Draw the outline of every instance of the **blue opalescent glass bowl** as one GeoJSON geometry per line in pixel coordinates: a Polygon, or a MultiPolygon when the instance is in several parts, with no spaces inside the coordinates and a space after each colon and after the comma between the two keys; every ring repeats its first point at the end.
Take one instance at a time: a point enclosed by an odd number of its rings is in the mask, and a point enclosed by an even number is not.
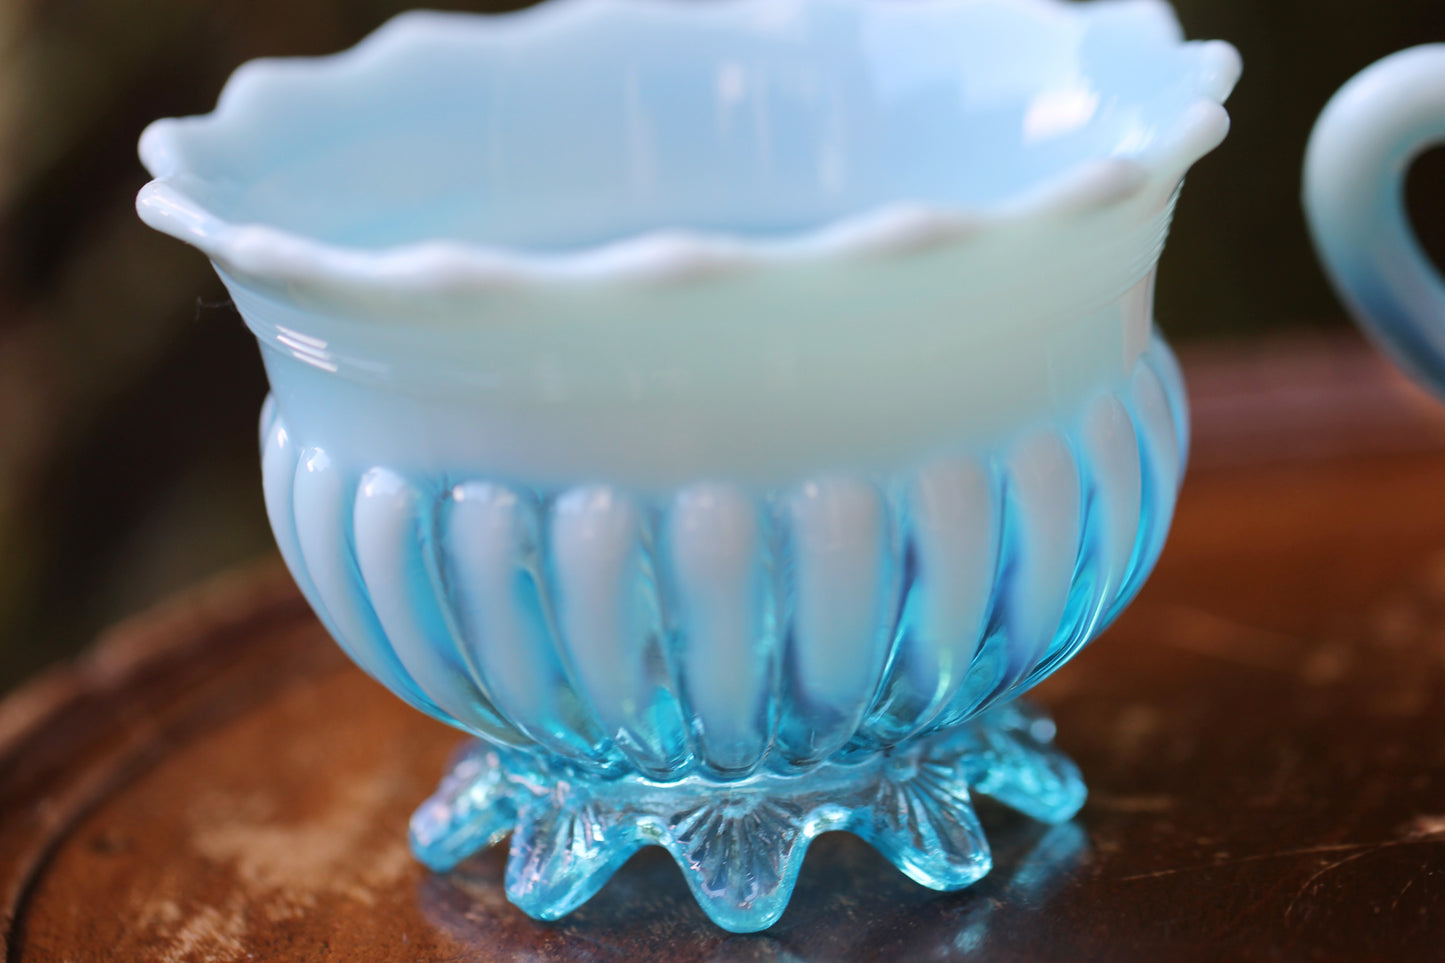
{"type": "Polygon", "coordinates": [[[319,617],[357,663],[413,706],[478,737],[411,822],[414,852],[441,871],[511,833],[508,893],[529,914],[552,919],[583,903],[638,846],[666,846],[711,918],[731,930],[763,929],[783,913],[808,841],[838,828],[866,837],[913,879],[942,890],[968,886],[991,866],[969,793],[985,793],[1044,821],[1070,819],[1085,797],[1078,771],[1052,747],[1052,723],[1010,702],[1093,639],[1134,595],[1162,549],[1188,449],[1184,392],[1171,354],[1152,332],[1153,277],[1183,173],[1223,138],[1238,59],[1226,44],[1185,44],[1167,7],[1149,0],[1079,4],[1055,0],[724,0],[560,0],[511,16],[406,15],[345,55],[244,66],[209,116],[157,122],[141,140],[152,181],[138,200],[143,218],[207,252],[260,341],[273,392],[262,421],[265,498],[280,549],[319,617]]]}

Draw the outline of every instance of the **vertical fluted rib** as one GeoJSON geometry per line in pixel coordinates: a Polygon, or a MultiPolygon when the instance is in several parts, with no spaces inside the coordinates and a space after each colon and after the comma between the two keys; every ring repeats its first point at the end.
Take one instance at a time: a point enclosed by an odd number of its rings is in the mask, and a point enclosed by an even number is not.
{"type": "MultiPolygon", "coordinates": [[[[1093,511],[1098,519],[1096,552],[1101,583],[1098,592],[1101,607],[1107,608],[1122,588],[1138,536],[1142,503],[1142,470],[1138,436],[1127,411],[1119,400],[1111,395],[1100,398],[1090,407],[1083,425],[1082,448],[1093,482],[1093,511]]],[[[1084,634],[1092,633],[1097,619],[1092,619],[1084,634]]]]}
{"type": "Polygon", "coordinates": [[[640,771],[660,776],[676,776],[688,756],[685,720],[672,690],[657,585],[648,545],[645,515],[633,499],[607,486],[596,486],[569,491],[558,499],[553,509],[550,534],[550,568],[556,623],[571,673],[609,737],[640,771]]]}
{"type": "Polygon", "coordinates": [[[1141,450],[1145,475],[1145,506],[1148,535],[1136,563],[1140,580],[1147,575],[1159,557],[1166,538],[1179,485],[1183,459],[1174,415],[1163,384],[1156,373],[1147,365],[1141,364],[1136,370],[1131,386],[1134,415],[1142,436],[1141,450]]]}
{"type": "Polygon", "coordinates": [[[1018,445],[1008,461],[1013,520],[1016,526],[1011,549],[1016,555],[1007,561],[1007,580],[1002,587],[1006,662],[994,697],[1002,696],[1038,665],[1053,641],[1064,614],[1072,584],[1081,541],[1082,507],[1081,480],[1073,453],[1057,431],[1047,429],[1018,445]]]}
{"type": "Polygon", "coordinates": [[[354,650],[349,640],[337,630],[333,620],[321,601],[303,560],[299,544],[294,502],[294,492],[299,456],[296,446],[284,424],[274,414],[274,402],[269,399],[263,411],[262,468],[264,500],[271,528],[281,554],[298,586],[316,610],[318,617],[346,652],[374,677],[377,670],[362,661],[362,654],[354,650]]]}
{"type": "Polygon", "coordinates": [[[1178,478],[1182,479],[1187,463],[1191,439],[1191,429],[1188,406],[1188,396],[1182,370],[1175,355],[1164,340],[1156,336],[1150,350],[1144,358],[1144,364],[1151,368],[1157,376],[1164,391],[1167,405],[1172,415],[1179,466],[1178,478]]]}
{"type": "Polygon", "coordinates": [[[1142,499],[1142,471],[1138,437],[1127,410],[1114,395],[1098,397],[1085,412],[1079,435],[1083,474],[1088,500],[1082,546],[1071,595],[1061,627],[1045,659],[1030,674],[1024,685],[1031,686],[1062,665],[1101,630],[1125,583],[1138,540],[1142,499]]]}
{"type": "Polygon", "coordinates": [[[461,724],[423,690],[397,658],[377,620],[351,553],[351,524],[355,492],[323,450],[313,448],[301,453],[294,477],[294,509],[300,553],[322,605],[335,623],[335,635],[349,643],[349,653],[370,673],[403,698],[432,715],[457,726],[461,724]]]}
{"type": "MultiPolygon", "coordinates": [[[[261,417],[264,431],[262,454],[263,491],[268,518],[280,552],[299,588],[330,635],[354,662],[375,679],[397,692],[399,696],[426,712],[435,714],[436,708],[398,672],[399,666],[383,652],[361,643],[345,631],[332,614],[312,575],[302,550],[297,512],[297,484],[301,455],[285,424],[276,413],[273,399],[269,399],[261,417]]],[[[307,492],[303,483],[302,497],[308,526],[317,524],[311,514],[317,501],[315,492],[307,492]]],[[[312,452],[310,460],[315,462],[324,457],[312,452]]]]}
{"type": "Polygon", "coordinates": [[[531,494],[488,483],[471,483],[454,487],[444,504],[439,526],[438,553],[443,585],[455,626],[480,685],[503,714],[523,732],[544,747],[563,756],[596,765],[605,764],[610,747],[587,710],[581,708],[565,677],[549,623],[541,559],[539,508],[531,494]]]}
{"type": "Polygon", "coordinates": [[[684,490],[673,501],[667,524],[667,551],[676,603],[682,681],[700,750],[706,764],[714,771],[738,775],[758,765],[768,746],[767,700],[777,646],[767,617],[771,587],[765,559],[766,539],[757,506],[748,494],[725,484],[703,484],[684,490]]]}
{"type": "Polygon", "coordinates": [[[894,652],[878,704],[871,710],[865,733],[874,741],[883,745],[898,743],[927,725],[962,683],[981,638],[994,583],[1000,533],[998,495],[994,477],[986,466],[973,459],[956,458],[937,461],[923,468],[904,494],[905,564],[912,569],[895,634],[894,652]]]}
{"type": "Polygon", "coordinates": [[[395,472],[375,467],[364,475],[355,495],[354,534],[357,562],[374,610],[397,658],[420,687],[451,716],[472,731],[505,743],[518,744],[526,740],[489,705],[458,650],[439,607],[439,600],[428,571],[425,552],[430,539],[423,537],[423,526],[429,513],[421,494],[395,472]]]}
{"type": "Polygon", "coordinates": [[[1156,338],[1150,352],[1136,368],[1128,391],[1127,404],[1138,436],[1142,474],[1141,520],[1136,548],[1124,585],[1106,620],[1112,620],[1129,604],[1153,568],[1162,550],[1172,518],[1186,461],[1189,441],[1187,400],[1177,363],[1163,341],[1156,338]]]}
{"type": "Polygon", "coordinates": [[[890,646],[894,596],[889,550],[889,521],[883,498],[874,486],[852,479],[829,479],[806,484],[789,500],[788,521],[792,555],[792,622],[784,672],[784,688],[790,704],[783,706],[777,745],[784,758],[794,765],[807,765],[825,758],[846,744],[853,736],[877,688],[890,646]]]}

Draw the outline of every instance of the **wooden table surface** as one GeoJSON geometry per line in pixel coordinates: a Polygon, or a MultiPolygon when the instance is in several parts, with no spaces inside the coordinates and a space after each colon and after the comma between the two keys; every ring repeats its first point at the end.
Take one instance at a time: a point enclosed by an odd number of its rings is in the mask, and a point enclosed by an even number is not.
{"type": "Polygon", "coordinates": [[[0,705],[0,948],[7,963],[24,961],[441,960],[691,961],[934,960],[1445,960],[1445,415],[1350,339],[1197,352],[1187,359],[1196,405],[1196,456],[1169,547],[1153,581],[1117,626],[1036,693],[1060,723],[1059,744],[1081,764],[1092,793],[1078,820],[1051,830],[991,808],[982,813],[998,856],[992,876],[965,893],[937,894],[911,883],[853,837],[832,833],[812,847],[789,913],[768,933],[736,937],[713,928],[691,902],[678,871],[659,850],[642,852],[587,906],[559,924],[535,924],[504,901],[500,853],[477,857],[451,876],[431,876],[409,858],[403,837],[408,813],[432,788],[459,735],[409,710],[345,662],[277,568],[234,574],[114,630],[80,663],[52,672],[0,705]]]}

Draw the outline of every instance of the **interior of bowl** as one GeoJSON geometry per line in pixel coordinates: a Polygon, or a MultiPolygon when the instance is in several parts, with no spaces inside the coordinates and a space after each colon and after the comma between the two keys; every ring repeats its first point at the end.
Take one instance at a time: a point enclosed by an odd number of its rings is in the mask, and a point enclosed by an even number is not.
{"type": "Polygon", "coordinates": [[[153,171],[183,183],[186,194],[217,219],[235,224],[263,224],[332,245],[373,250],[439,240],[543,252],[566,252],[665,229],[761,237],[793,235],[875,209],[907,203],[975,213],[1000,209],[1102,158],[1147,159],[1206,91],[1205,46],[1183,44],[1169,7],[1149,0],[737,0],[554,0],[538,8],[501,18],[424,14],[401,17],[355,50],[337,57],[251,64],[233,78],[216,113],[174,126],[146,158],[153,171]]]}

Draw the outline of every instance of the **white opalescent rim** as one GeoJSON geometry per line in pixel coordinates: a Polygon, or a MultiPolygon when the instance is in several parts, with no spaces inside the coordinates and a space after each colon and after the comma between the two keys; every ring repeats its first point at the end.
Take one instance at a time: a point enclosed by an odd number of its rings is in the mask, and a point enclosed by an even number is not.
{"type": "MultiPolygon", "coordinates": [[[[677,4],[683,0],[551,0],[511,14],[485,15],[420,11],[398,15],[348,51],[320,57],[263,59],[246,63],[232,75],[211,115],[157,120],[142,133],[140,158],[154,179],[139,191],[136,210],[149,226],[193,245],[229,271],[277,283],[336,289],[432,294],[579,282],[668,283],[790,263],[916,253],[957,243],[988,231],[1050,221],[1121,205],[1156,184],[1174,181],[1227,137],[1230,120],[1223,106],[1243,69],[1236,48],[1221,41],[1185,42],[1168,3],[1156,0],[1012,0],[1046,16],[1089,18],[1095,10],[1127,10],[1156,30],[1162,22],[1167,44],[1194,52],[1187,65],[1197,98],[1156,138],[1133,155],[1088,158],[1022,192],[976,209],[924,203],[888,203],[786,235],[764,237],[721,231],[656,229],[574,250],[541,250],[443,239],[372,248],[331,243],[264,223],[237,223],[216,214],[190,192],[182,132],[189,124],[246,125],[264,121],[260,92],[282,84],[345,78],[409,56],[424,56],[428,37],[465,28],[483,50],[526,43],[530,34],[584,28],[584,17],[624,10],[635,13],[677,4]]],[[[704,5],[712,16],[730,9],[747,16],[779,0],[712,0],[704,5]]],[[[910,0],[908,6],[968,7],[980,0],[910,0]]],[[[832,0],[867,4],[881,0],[832,0]]]]}

